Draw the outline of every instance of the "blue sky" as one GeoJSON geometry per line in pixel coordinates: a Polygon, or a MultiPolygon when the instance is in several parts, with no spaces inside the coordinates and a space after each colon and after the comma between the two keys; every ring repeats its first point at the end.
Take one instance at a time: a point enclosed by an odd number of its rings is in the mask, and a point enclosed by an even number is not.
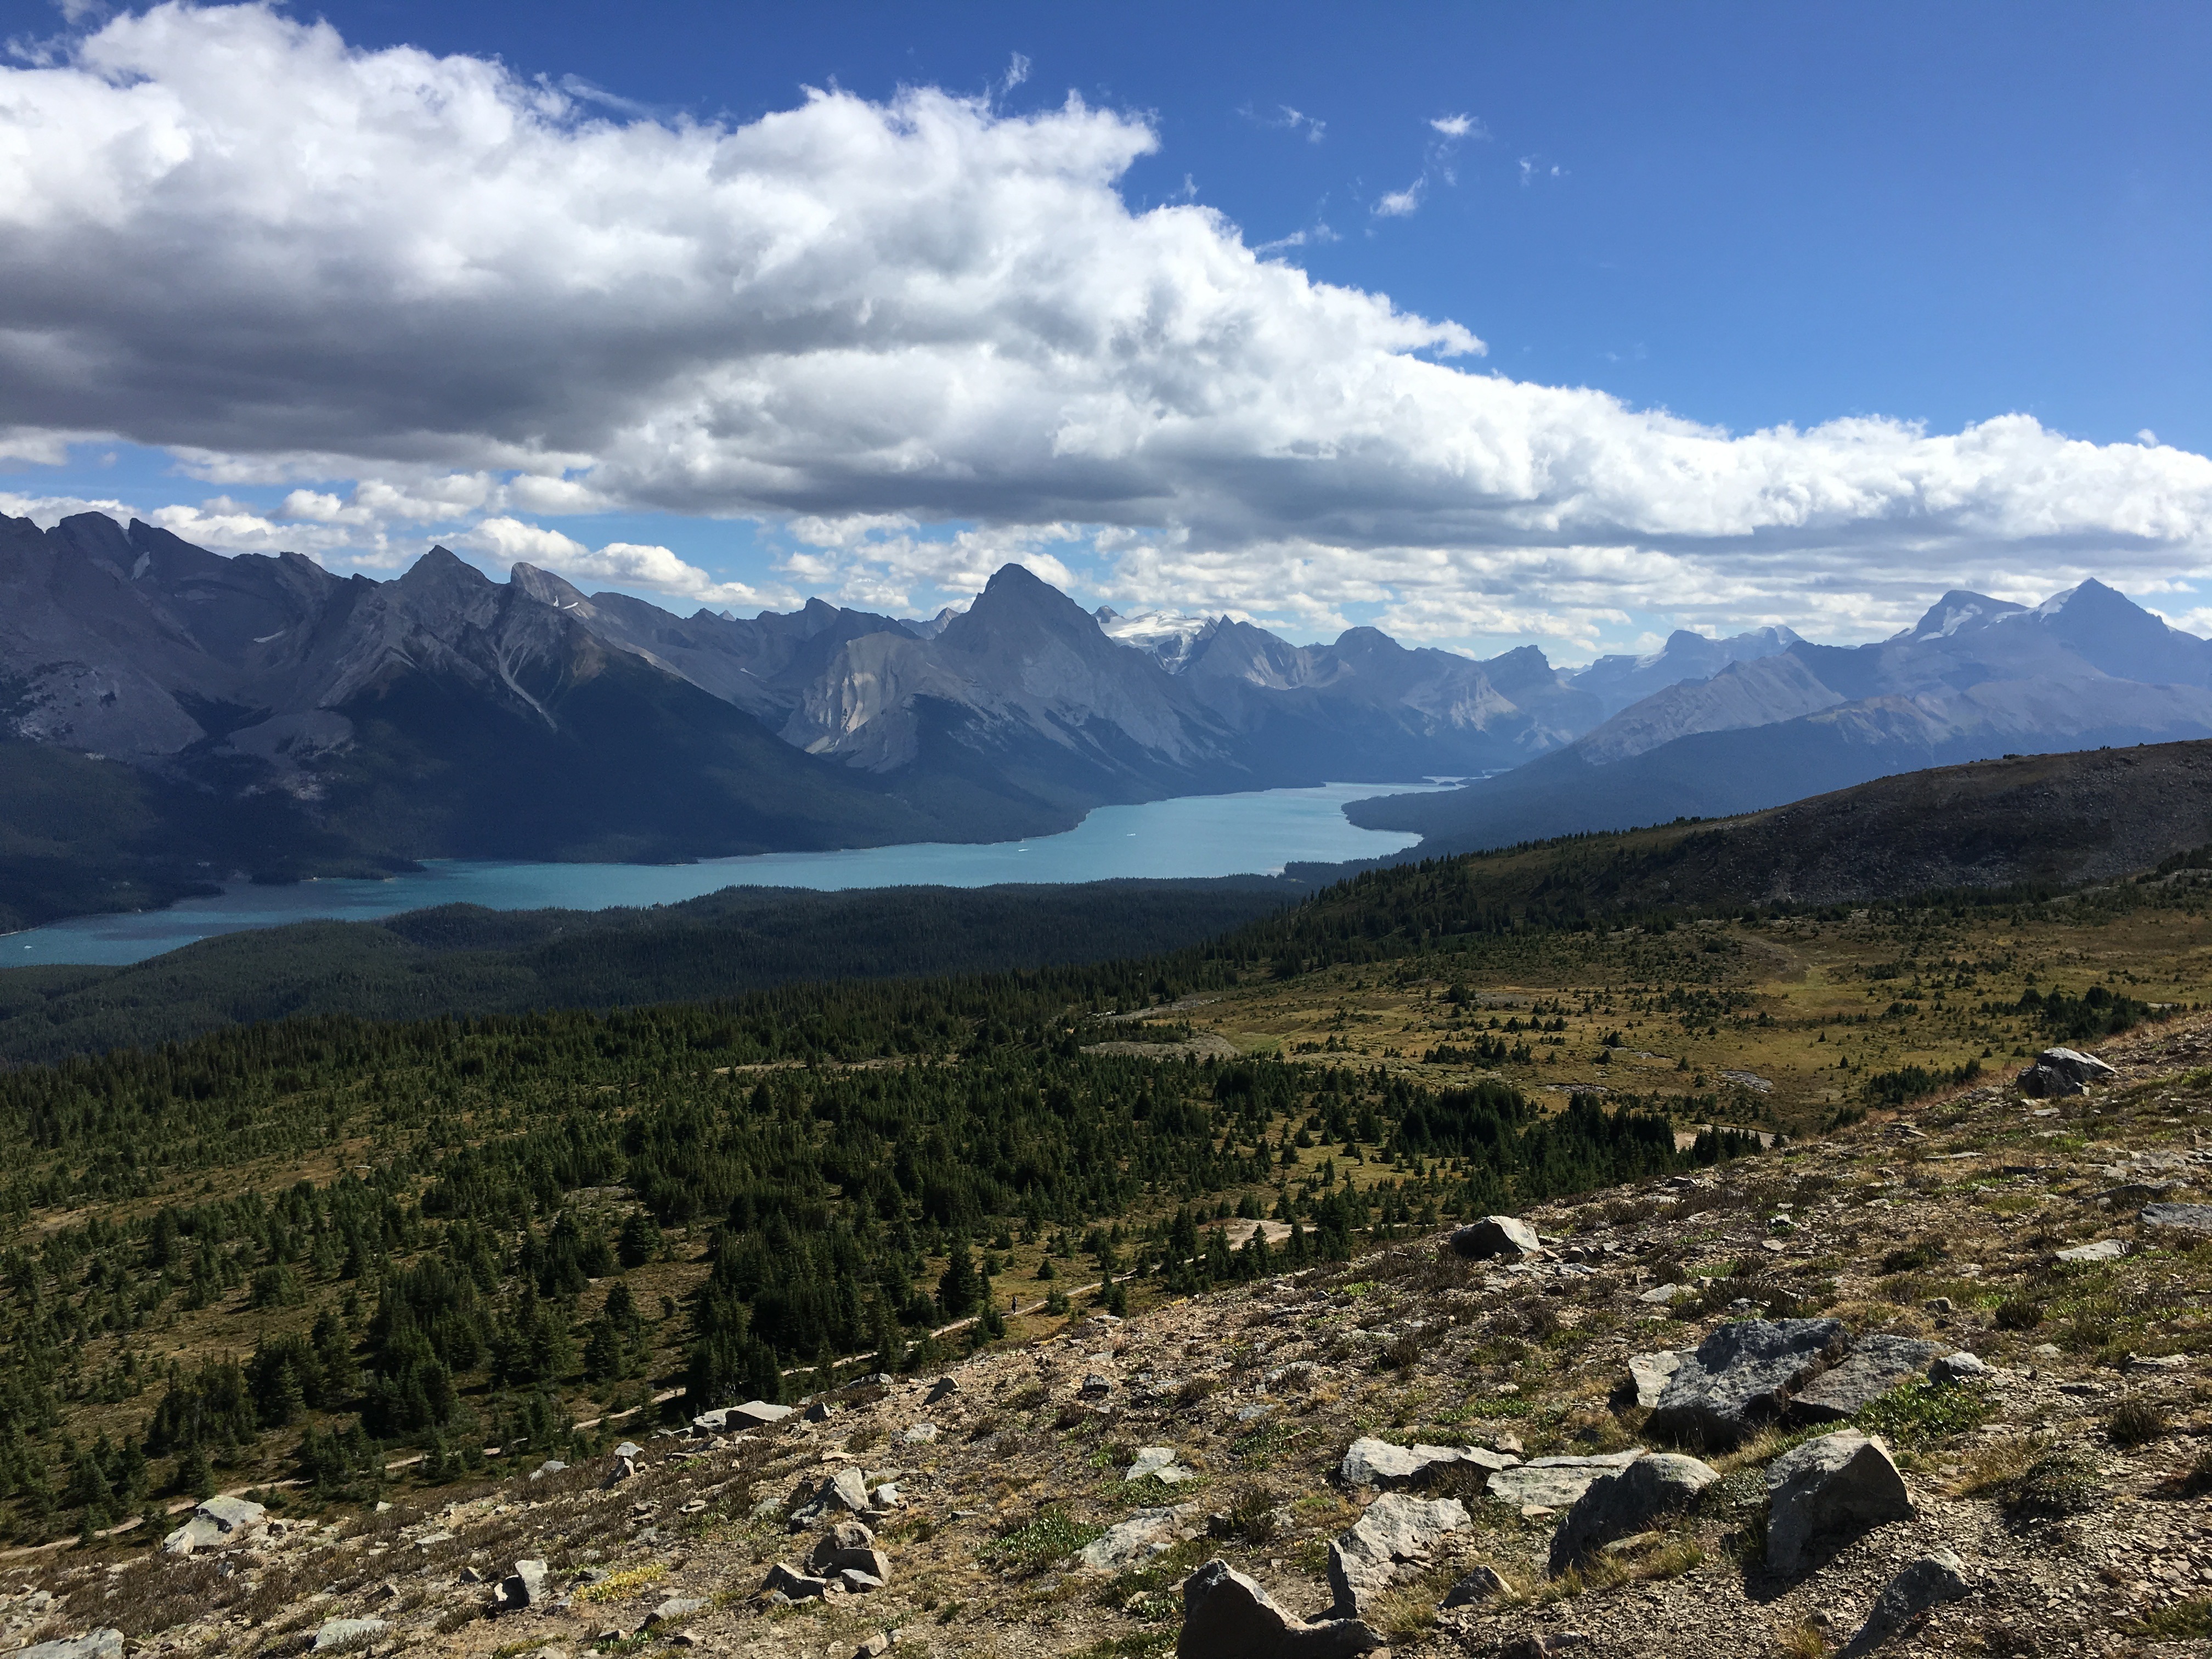
{"type": "MultiPolygon", "coordinates": [[[[0,422],[29,434],[0,467],[0,493],[169,509],[179,533],[239,550],[297,541],[336,566],[383,569],[439,532],[492,569],[520,554],[674,605],[782,603],[805,591],[915,611],[957,598],[998,557],[1022,556],[1094,603],[1238,609],[1310,638],[1357,620],[1480,653],[1534,640],[1568,659],[1663,634],[1784,621],[1824,638],[1878,635],[1954,582],[2031,597],[2096,573],[2206,632],[2212,393],[2212,12],[2200,6],[738,6],[371,3],[277,15],[331,24],[356,68],[317,59],[341,102],[361,64],[396,46],[503,65],[508,88],[567,88],[514,208],[519,223],[573,212],[582,125],[696,123],[738,135],[831,88],[866,111],[937,88],[971,111],[947,125],[951,171],[914,173],[978,240],[1051,237],[999,184],[1061,165],[1073,258],[1115,293],[1085,296],[1035,250],[916,335],[844,341],[799,385],[785,374],[823,334],[767,290],[624,331],[635,307],[616,281],[594,315],[549,278],[518,278],[516,315],[543,303],[540,343],[406,355],[448,321],[406,273],[274,295],[215,254],[260,185],[233,171],[151,194],[98,235],[66,225],[46,267],[0,271],[62,297],[0,324],[49,336],[129,389],[103,401],[21,371],[0,422]],[[1267,339],[1198,392],[1176,382],[1174,338],[1134,385],[1086,330],[1148,292],[1212,293],[1236,242],[1365,302],[1356,320],[1261,277],[1204,341],[1267,339]],[[87,299],[86,261],[140,234],[195,301],[156,327],[143,293],[87,299]],[[738,364],[708,392],[605,366],[695,339],[738,364]],[[1033,371],[1013,387],[919,360],[947,337],[1033,371]],[[232,376],[204,342],[266,316],[270,362],[232,376]],[[1188,204],[1222,216],[1166,246],[1148,215],[1188,204]],[[308,364],[356,316],[364,338],[286,389],[276,360],[308,364]],[[454,404],[484,404],[482,426],[423,419],[449,362],[454,404]],[[1186,396],[1208,404],[1202,428],[1128,433],[1186,396]],[[989,406],[957,440],[932,425],[963,398],[989,406]],[[1111,131],[1053,125],[1072,91],[1111,131]],[[518,356],[576,354],[516,392],[518,356]],[[1046,429],[1049,453],[999,473],[998,456],[1046,429]],[[1607,405],[1504,392],[1519,387],[1601,391],[1607,405]],[[1052,315],[1012,345],[996,331],[1031,307],[1052,315]],[[575,411],[595,399],[638,413],[595,427],[575,411]],[[1097,218],[1097,191],[1117,192],[1125,218],[1097,218]],[[1075,138],[1121,162],[1065,160],[1075,138]],[[1410,325],[1455,324],[1482,349],[1410,325]],[[1691,442],[1654,410],[1708,430],[1691,442]]],[[[189,16],[83,56],[106,18],[9,0],[0,11],[22,71],[176,87],[185,125],[237,120],[254,82],[210,79],[189,16]]],[[[824,216],[883,215],[869,172],[900,173],[848,121],[777,189],[820,191],[824,216]]],[[[892,273],[852,303],[918,315],[915,232],[867,250],[892,273]]],[[[339,232],[294,209],[267,246],[334,270],[358,258],[339,232]]],[[[395,149],[364,164],[396,216],[438,181],[395,149]]],[[[316,118],[307,99],[255,141],[281,155],[316,118]]],[[[708,292],[722,267],[686,266],[708,292]]]]}

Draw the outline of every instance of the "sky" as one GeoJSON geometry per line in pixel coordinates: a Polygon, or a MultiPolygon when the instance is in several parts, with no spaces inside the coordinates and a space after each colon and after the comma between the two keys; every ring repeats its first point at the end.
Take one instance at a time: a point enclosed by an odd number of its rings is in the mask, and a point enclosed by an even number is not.
{"type": "Polygon", "coordinates": [[[962,603],[1011,559],[1094,605],[1247,615],[1305,641],[1360,623],[1478,655],[1535,642],[1560,661],[1778,622],[1838,642],[1884,636],[1954,586],[2032,602],[2094,574],[2200,634],[2212,623],[2212,9],[2196,4],[946,5],[390,3],[136,10],[0,0],[0,512],[136,514],[220,551],[307,551],[334,569],[387,576],[440,541],[499,575],[520,558],[684,611],[786,609],[810,593],[904,616],[962,603]]]}

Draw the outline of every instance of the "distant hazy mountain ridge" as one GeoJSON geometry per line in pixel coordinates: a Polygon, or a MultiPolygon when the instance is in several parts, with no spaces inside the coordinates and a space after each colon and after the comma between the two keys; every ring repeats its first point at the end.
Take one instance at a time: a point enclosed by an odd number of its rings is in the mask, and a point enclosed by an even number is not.
{"type": "Polygon", "coordinates": [[[2093,580],[2030,608],[1959,590],[1944,594],[1917,623],[1887,641],[1854,648],[1792,641],[1773,653],[1733,662],[1708,678],[1680,680],[1626,708],[1573,742],[1511,774],[1456,793],[1358,802],[1346,810],[1358,823],[1423,832],[1431,851],[1498,846],[1542,836],[1752,811],[1897,773],[2001,756],[2197,738],[2212,735],[2212,643],[2174,628],[2093,580]]]}

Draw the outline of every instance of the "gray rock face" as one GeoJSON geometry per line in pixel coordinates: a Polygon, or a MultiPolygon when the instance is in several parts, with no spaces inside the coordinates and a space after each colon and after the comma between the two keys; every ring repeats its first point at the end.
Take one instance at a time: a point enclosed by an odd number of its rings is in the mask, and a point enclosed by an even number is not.
{"type": "Polygon", "coordinates": [[[1668,1382],[1679,1369],[1686,1351],[1660,1351],[1632,1355],[1627,1361],[1628,1376],[1623,1395],[1632,1395],[1634,1406],[1647,1410],[1656,1407],[1668,1382]]]}
{"type": "Polygon", "coordinates": [[[2127,1254],[2127,1242],[2118,1238],[2104,1238],[2077,1246],[2062,1249],[2055,1252],[2054,1259],[2059,1262],[2074,1263],[2092,1263],[2118,1260],[2127,1254]]]}
{"type": "Polygon", "coordinates": [[[1718,1449],[1734,1446],[1748,1429],[1780,1416],[1793,1393],[1817,1375],[1842,1352],[1847,1338],[1844,1326],[1834,1319],[1742,1320],[1721,1326],[1686,1358],[1667,1384],[1647,1424],[1648,1432],[1701,1448],[1718,1449]]]}
{"type": "Polygon", "coordinates": [[[836,1550],[827,1560],[818,1563],[811,1557],[808,1565],[819,1576],[830,1577],[847,1572],[858,1572],[872,1577],[878,1586],[888,1583],[892,1574],[889,1557],[881,1550],[872,1548],[836,1550]]]}
{"type": "Polygon", "coordinates": [[[1188,1522],[1196,1512],[1194,1504],[1140,1510],[1110,1528],[1080,1551],[1077,1559],[1085,1568],[1117,1572],[1129,1571],[1170,1548],[1189,1534],[1188,1522]]]}
{"type": "Polygon", "coordinates": [[[2095,1056],[2069,1048],[2055,1047],[2041,1052],[2037,1057],[2038,1066],[2057,1072],[2080,1084],[2086,1085],[2107,1083],[2117,1079],[2120,1074],[2116,1068],[2095,1056]]]}
{"type": "Polygon", "coordinates": [[[1705,1490],[1722,1479],[1717,1472],[1697,1459],[1673,1454],[1655,1454],[1638,1459],[1620,1472],[1595,1479],[1573,1505],[1554,1534],[1548,1566],[1555,1577],[1605,1543],[1648,1530],[1662,1516],[1687,1510],[1705,1490]]]}
{"type": "Polygon", "coordinates": [[[925,1406],[933,1406],[946,1399],[957,1395],[961,1391],[960,1383],[950,1375],[939,1377],[930,1387],[924,1396],[925,1406]]]}
{"type": "Polygon", "coordinates": [[[1977,1356],[1968,1352],[1960,1351],[1941,1355],[1930,1363],[1928,1368],[1929,1377],[1937,1382],[1950,1382],[1987,1378],[1993,1375],[1991,1368],[1977,1356]]]}
{"type": "Polygon", "coordinates": [[[823,1480],[811,1496],[804,1499],[791,1515],[794,1526],[809,1527],[835,1515],[854,1515],[868,1511],[872,1505],[864,1473],[859,1467],[848,1465],[839,1469],[836,1474],[823,1480]]]}
{"type": "Polygon", "coordinates": [[[679,1623],[694,1616],[708,1606],[707,1599],[692,1597],[670,1597],[659,1603],[645,1621],[644,1629],[656,1631],[672,1624],[679,1623]]]}
{"type": "Polygon", "coordinates": [[[338,1618],[325,1621],[314,1632],[308,1650],[313,1652],[322,1652],[364,1644],[384,1632],[388,1627],[385,1620],[371,1617],[338,1618]]]}
{"type": "Polygon", "coordinates": [[[1176,1647],[1177,1659],[1346,1659],[1382,1645],[1373,1632],[1358,1620],[1329,1620],[1306,1625],[1284,1612],[1256,1582],[1237,1571],[1218,1558],[1202,1565],[1183,1582],[1183,1620],[1176,1647]]]}
{"type": "Polygon", "coordinates": [[[1788,1416],[1792,1422],[1812,1423],[1844,1420],[1916,1375],[1946,1350],[1946,1345],[1891,1334],[1876,1334],[1858,1339],[1843,1360],[1797,1392],[1789,1403],[1788,1416]]]}
{"type": "Polygon", "coordinates": [[[1401,1566],[1425,1564],[1443,1535],[1468,1524],[1465,1506],[1455,1499],[1417,1499],[1401,1493],[1386,1493],[1376,1500],[1356,1523],[1331,1544],[1328,1555],[1328,1578],[1334,1598],[1331,1612],[1338,1618],[1364,1618],[1374,1596],[1395,1580],[1401,1566]]]}
{"type": "Polygon", "coordinates": [[[763,1593],[778,1593],[793,1601],[818,1598],[828,1593],[829,1581],[825,1578],[804,1573],[787,1564],[778,1563],[771,1566],[763,1582],[763,1593]]]}
{"type": "Polygon", "coordinates": [[[101,1626],[79,1637],[43,1642],[20,1649],[9,1659],[121,1659],[125,1643],[120,1631],[101,1626]]]}
{"type": "Polygon", "coordinates": [[[1535,1231],[1516,1218],[1492,1215],[1455,1230],[1449,1241],[1454,1252],[1465,1259],[1483,1260],[1502,1257],[1515,1260],[1539,1253],[1542,1247],[1535,1231]]]}
{"type": "Polygon", "coordinates": [[[2119,1075],[2115,1068],[2094,1056],[2061,1046],[2042,1051],[2034,1064],[2020,1073],[2016,1082],[2022,1093],[2035,1098],[2071,1097],[2086,1094],[2089,1085],[2113,1082],[2119,1075]]]}
{"type": "Polygon", "coordinates": [[[2156,1229],[2172,1229],[2212,1233],[2212,1206],[2169,1202],[2145,1204],[2140,1212],[2140,1220],[2144,1226],[2156,1229]]]}
{"type": "Polygon", "coordinates": [[[1814,1546],[1838,1541],[1890,1522],[1911,1519],[1915,1512],[1900,1476],[1884,1444],[1855,1431],[1841,1431],[1798,1446],[1770,1466],[1766,1476],[1769,1500],[1766,1565],[1773,1571],[1791,1576],[1804,1570],[1814,1546]]]}
{"type": "Polygon", "coordinates": [[[1940,1548],[1905,1567],[1882,1589],[1866,1620],[1839,1654],[1838,1659],[1859,1659],[1922,1622],[1936,1607],[1966,1597],[1971,1592],[1960,1559],[1948,1550],[1940,1548]]]}
{"type": "MultiPolygon", "coordinates": [[[[820,1577],[843,1563],[839,1558],[873,1552],[874,1534],[865,1524],[848,1521],[835,1525],[818,1540],[806,1559],[807,1571],[820,1577]]],[[[866,1565],[855,1560],[853,1565],[866,1565]]]]}
{"type": "Polygon", "coordinates": [[[1477,1567],[1455,1582],[1447,1592],[1440,1605],[1446,1609],[1480,1604],[1509,1592],[1511,1587],[1494,1568],[1485,1565],[1477,1567]]]}
{"type": "Polygon", "coordinates": [[[1177,1484],[1194,1478],[1194,1472],[1180,1463],[1172,1448],[1149,1447],[1139,1449],[1131,1467],[1124,1475],[1125,1484],[1154,1477],[1167,1484],[1177,1484]]]}
{"type": "Polygon", "coordinates": [[[190,1554],[198,1550],[230,1548],[245,1541],[248,1534],[265,1524],[266,1510],[263,1505],[242,1498],[218,1495],[198,1504],[186,1522],[163,1539],[162,1549],[169,1554],[190,1554]]]}
{"type": "Polygon", "coordinates": [[[542,1559],[520,1559],[514,1563],[514,1571],[501,1581],[496,1592],[499,1603],[504,1608],[516,1610],[544,1604],[549,1598],[549,1565],[542,1559]]]}
{"type": "Polygon", "coordinates": [[[1490,1472],[1512,1467],[1519,1459],[1473,1446],[1452,1448],[1419,1444],[1406,1449],[1370,1437],[1354,1440],[1340,1466],[1340,1478],[1346,1487],[1417,1486],[1429,1479],[1437,1468],[1462,1464],[1490,1472]]]}
{"type": "Polygon", "coordinates": [[[1492,1474],[1486,1487],[1489,1495],[1510,1504],[1562,1509],[1573,1505],[1597,1479],[1620,1471],[1647,1454],[1643,1448],[1632,1448],[1620,1453],[1583,1457],[1545,1457],[1492,1474]]]}

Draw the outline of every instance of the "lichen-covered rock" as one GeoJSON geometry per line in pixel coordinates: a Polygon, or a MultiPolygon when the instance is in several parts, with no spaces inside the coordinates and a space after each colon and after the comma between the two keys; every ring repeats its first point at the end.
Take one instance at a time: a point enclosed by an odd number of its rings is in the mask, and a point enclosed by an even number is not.
{"type": "Polygon", "coordinates": [[[1488,1472],[1512,1467],[1520,1461],[1513,1456],[1472,1446],[1455,1448],[1419,1444],[1406,1449],[1368,1436],[1354,1440],[1340,1465],[1340,1478],[1347,1487],[1418,1486],[1431,1477],[1438,1468],[1462,1464],[1488,1472]]]}
{"type": "Polygon", "coordinates": [[[1747,1431],[1782,1414],[1791,1395],[1842,1353],[1848,1337],[1844,1325],[1835,1319],[1740,1320],[1719,1327],[1684,1358],[1666,1386],[1646,1425],[1648,1432],[1702,1449],[1733,1447],[1747,1431]]]}
{"type": "Polygon", "coordinates": [[[1656,1454],[1639,1458],[1616,1474],[1601,1476],[1578,1498],[1554,1534],[1550,1553],[1550,1571],[1556,1577],[1605,1543],[1646,1531],[1662,1516],[1687,1510],[1702,1492],[1722,1479],[1717,1472],[1695,1458],[1673,1454],[1656,1454]]]}
{"type": "Polygon", "coordinates": [[[1687,1351],[1660,1351],[1631,1355],[1627,1361],[1627,1379],[1620,1393],[1624,1401],[1632,1400],[1633,1406],[1647,1410],[1656,1407],[1667,1384],[1678,1370],[1687,1351]]]}
{"type": "Polygon", "coordinates": [[[1130,1570],[1172,1547],[1187,1535],[1189,1520],[1196,1514],[1194,1504],[1140,1510],[1112,1527],[1079,1553],[1078,1560],[1085,1568],[1118,1572],[1130,1570]]]}
{"type": "Polygon", "coordinates": [[[1373,1598],[1397,1577],[1401,1566],[1427,1564],[1436,1545],[1446,1534],[1468,1525],[1468,1515],[1458,1499],[1418,1499],[1401,1493],[1387,1493],[1376,1500],[1353,1525],[1330,1545],[1328,1563],[1328,1579],[1334,1599],[1331,1612],[1339,1618],[1364,1618],[1373,1598]]]}
{"type": "Polygon", "coordinates": [[[1805,1569],[1815,1546],[1836,1542],[1887,1522],[1911,1519],[1915,1512],[1901,1477],[1882,1442],[1855,1431],[1842,1431],[1808,1442],[1776,1460],[1766,1473],[1769,1504],[1765,1562],[1771,1571],[1792,1575],[1805,1569]]]}
{"type": "Polygon", "coordinates": [[[1236,1571],[1218,1558],[1201,1565],[1183,1582],[1183,1620],[1176,1646],[1177,1659],[1350,1659],[1382,1645],[1373,1632],[1359,1620],[1331,1619],[1307,1625],[1280,1608],[1256,1582],[1236,1571]]]}
{"type": "Polygon", "coordinates": [[[1587,1456],[1543,1457],[1492,1474],[1486,1486],[1489,1495],[1511,1505],[1564,1509],[1576,1503],[1595,1480],[1625,1468],[1647,1454],[1642,1446],[1616,1453],[1587,1456]]]}
{"type": "Polygon", "coordinates": [[[246,1541],[247,1535],[265,1524],[267,1510],[262,1504],[240,1498],[218,1495],[198,1504],[186,1522],[165,1537],[161,1547],[167,1553],[184,1555],[200,1550],[232,1548],[246,1541]]]}
{"type": "Polygon", "coordinates": [[[1842,1421],[1853,1417],[1864,1407],[1921,1372],[1931,1361],[1947,1351],[1947,1345],[1893,1334],[1875,1334],[1859,1339],[1842,1360],[1791,1396],[1787,1414],[1792,1421],[1804,1423],[1842,1421]]]}

